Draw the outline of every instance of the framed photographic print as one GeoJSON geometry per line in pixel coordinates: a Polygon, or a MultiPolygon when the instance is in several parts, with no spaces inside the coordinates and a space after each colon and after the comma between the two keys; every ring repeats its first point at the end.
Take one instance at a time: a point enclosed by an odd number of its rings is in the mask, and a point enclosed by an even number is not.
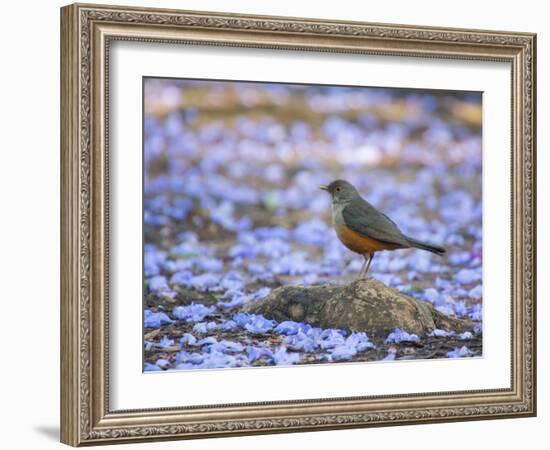
{"type": "Polygon", "coordinates": [[[534,34],[211,13],[76,4],[61,9],[62,318],[61,441],[71,445],[99,444],[527,416],[536,414],[535,283],[535,134],[536,38],[534,34]]]}

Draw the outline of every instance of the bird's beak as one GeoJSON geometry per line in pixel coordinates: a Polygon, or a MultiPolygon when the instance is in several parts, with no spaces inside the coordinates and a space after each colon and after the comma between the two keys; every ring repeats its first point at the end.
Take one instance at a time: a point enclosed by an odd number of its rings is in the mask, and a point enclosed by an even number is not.
{"type": "Polygon", "coordinates": [[[322,185],[318,188],[320,189],[328,192],[328,186],[324,185],[322,185]]]}

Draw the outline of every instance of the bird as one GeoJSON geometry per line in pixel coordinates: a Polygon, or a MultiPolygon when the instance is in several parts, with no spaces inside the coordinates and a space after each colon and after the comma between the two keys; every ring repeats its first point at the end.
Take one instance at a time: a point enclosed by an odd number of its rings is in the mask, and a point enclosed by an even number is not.
{"type": "Polygon", "coordinates": [[[332,220],[335,231],[342,244],[352,251],[363,256],[364,260],[362,267],[357,278],[366,277],[375,253],[379,251],[413,248],[427,251],[439,255],[446,254],[446,249],[440,246],[418,240],[404,234],[395,223],[385,214],[378,210],[361,196],[356,188],[350,182],[339,179],[319,188],[331,194],[332,204],[332,220]]]}

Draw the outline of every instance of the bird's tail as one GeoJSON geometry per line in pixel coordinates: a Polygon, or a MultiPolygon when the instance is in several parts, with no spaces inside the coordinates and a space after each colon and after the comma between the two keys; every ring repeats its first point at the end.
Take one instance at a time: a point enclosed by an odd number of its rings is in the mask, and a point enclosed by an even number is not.
{"type": "Polygon", "coordinates": [[[410,243],[412,247],[413,247],[431,252],[436,254],[439,255],[446,253],[446,249],[442,247],[432,244],[417,240],[413,238],[407,237],[408,242],[410,243]]]}

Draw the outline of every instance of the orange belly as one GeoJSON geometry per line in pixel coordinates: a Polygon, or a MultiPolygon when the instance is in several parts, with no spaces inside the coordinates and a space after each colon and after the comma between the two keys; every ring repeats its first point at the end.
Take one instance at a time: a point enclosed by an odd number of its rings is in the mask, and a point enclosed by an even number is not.
{"type": "Polygon", "coordinates": [[[343,224],[336,229],[338,237],[345,246],[351,250],[362,255],[369,253],[373,253],[377,251],[386,250],[392,250],[404,247],[402,245],[383,242],[363,236],[343,224]]]}

